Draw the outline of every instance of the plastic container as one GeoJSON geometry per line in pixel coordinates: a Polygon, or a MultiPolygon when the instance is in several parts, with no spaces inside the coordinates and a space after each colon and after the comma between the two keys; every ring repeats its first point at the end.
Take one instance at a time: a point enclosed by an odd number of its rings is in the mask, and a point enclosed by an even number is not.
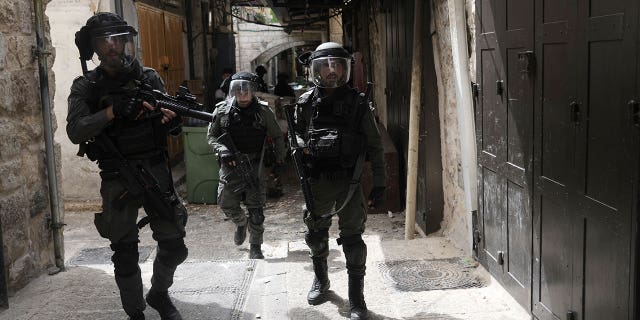
{"type": "Polygon", "coordinates": [[[187,191],[187,201],[190,203],[217,204],[217,192],[219,181],[219,166],[214,152],[207,142],[207,127],[183,127],[184,145],[185,150],[184,155],[186,175],[187,191]]]}

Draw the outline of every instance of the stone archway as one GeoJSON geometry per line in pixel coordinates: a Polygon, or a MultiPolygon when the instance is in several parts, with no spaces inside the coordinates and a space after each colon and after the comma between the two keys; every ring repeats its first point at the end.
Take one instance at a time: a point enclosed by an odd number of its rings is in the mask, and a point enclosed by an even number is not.
{"type": "Polygon", "coordinates": [[[289,42],[282,43],[267,49],[251,61],[251,67],[252,71],[256,66],[265,64],[274,57],[281,52],[291,48],[303,46],[315,45],[319,45],[321,41],[295,41],[289,42]]]}

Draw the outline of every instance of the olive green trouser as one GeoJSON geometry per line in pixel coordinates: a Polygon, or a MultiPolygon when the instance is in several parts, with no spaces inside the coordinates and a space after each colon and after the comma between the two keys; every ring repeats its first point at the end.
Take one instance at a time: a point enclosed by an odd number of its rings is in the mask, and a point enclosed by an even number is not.
{"type": "MultiPolygon", "coordinates": [[[[331,220],[318,220],[320,216],[331,212],[342,206],[348,194],[350,177],[346,177],[335,179],[321,175],[316,179],[312,179],[312,183],[311,187],[314,200],[315,209],[313,213],[307,216],[304,221],[308,228],[310,234],[319,234],[318,231],[328,230],[332,222],[331,220]]],[[[339,233],[341,237],[360,235],[364,232],[367,215],[365,200],[361,186],[358,185],[351,198],[346,204],[344,209],[338,215],[339,233]]],[[[312,257],[321,258],[326,258],[329,252],[328,245],[328,236],[324,239],[315,239],[312,235],[311,242],[307,241],[310,248],[312,257]]],[[[319,238],[325,238],[324,235],[319,238]]]]}
{"type": "MultiPolygon", "coordinates": [[[[138,211],[143,202],[142,197],[122,197],[127,189],[125,184],[117,172],[101,172],[102,179],[100,192],[102,197],[102,212],[96,213],[94,222],[98,231],[102,237],[109,239],[114,253],[112,260],[114,264],[116,282],[119,288],[123,307],[127,314],[132,315],[145,309],[145,305],[142,295],[142,283],[138,261],[137,245],[138,241],[138,229],[137,225],[138,211]]],[[[160,219],[152,219],[149,224],[153,233],[152,235],[155,240],[161,242],[173,242],[180,241],[183,237],[187,216],[186,208],[179,202],[174,208],[176,222],[160,219]]],[[[165,191],[173,190],[173,181],[166,164],[162,162],[152,164],[145,160],[131,162],[133,167],[141,165],[155,177],[161,190],[165,191]]],[[[163,268],[155,268],[156,262],[154,262],[154,277],[158,282],[170,285],[173,281],[173,274],[176,266],[167,266],[163,268]],[[159,272],[155,269],[164,269],[159,272]]],[[[186,256],[186,248],[182,244],[175,253],[169,251],[168,255],[177,255],[176,261],[184,260],[186,256]]]]}
{"type": "Polygon", "coordinates": [[[219,171],[220,177],[229,177],[234,181],[225,181],[221,178],[218,188],[218,204],[225,215],[233,221],[236,226],[243,226],[248,224],[249,240],[250,244],[263,244],[264,222],[264,215],[261,217],[250,216],[249,212],[242,209],[240,204],[244,204],[247,209],[264,208],[266,200],[265,187],[265,177],[260,173],[264,170],[259,170],[260,166],[259,163],[253,163],[254,175],[260,176],[258,187],[257,189],[246,189],[240,192],[234,192],[232,187],[241,182],[235,180],[242,179],[237,175],[230,175],[231,168],[223,164],[219,171]]]}

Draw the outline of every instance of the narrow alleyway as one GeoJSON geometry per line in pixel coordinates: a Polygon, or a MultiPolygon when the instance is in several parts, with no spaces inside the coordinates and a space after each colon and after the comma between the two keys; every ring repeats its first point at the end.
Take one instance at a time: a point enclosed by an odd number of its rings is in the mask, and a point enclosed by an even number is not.
{"type": "MultiPolygon", "coordinates": [[[[337,228],[333,227],[329,260],[331,287],[329,301],[317,306],[308,306],[306,297],[313,275],[304,240],[304,229],[299,212],[302,204],[302,194],[294,187],[293,178],[285,183],[285,196],[278,201],[270,200],[266,209],[265,260],[248,260],[248,243],[236,248],[232,239],[234,227],[224,216],[216,205],[188,205],[190,215],[186,239],[190,257],[178,270],[171,292],[185,319],[343,319],[348,318],[347,277],[342,250],[335,243],[337,228]]],[[[369,250],[368,255],[365,295],[373,319],[530,319],[529,315],[470,258],[465,256],[445,238],[439,236],[419,237],[411,241],[404,241],[404,217],[401,213],[369,215],[368,227],[364,238],[369,250]],[[448,286],[469,288],[439,290],[448,286]]],[[[43,275],[9,299],[10,309],[0,312],[0,320],[103,319],[127,319],[121,307],[113,276],[108,243],[99,237],[92,222],[95,205],[67,204],[65,223],[65,252],[67,271],[52,276],[43,275]]],[[[148,229],[141,231],[141,265],[146,292],[149,288],[155,246],[148,229]]],[[[155,320],[160,318],[152,308],[145,311],[147,319],[155,320]]]]}

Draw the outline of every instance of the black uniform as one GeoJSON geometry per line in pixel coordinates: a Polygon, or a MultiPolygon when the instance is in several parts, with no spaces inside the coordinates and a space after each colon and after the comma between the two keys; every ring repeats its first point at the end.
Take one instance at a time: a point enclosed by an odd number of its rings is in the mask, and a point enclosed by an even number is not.
{"type": "MultiPolygon", "coordinates": [[[[159,111],[146,111],[141,102],[131,98],[135,95],[135,90],[143,83],[161,91],[165,91],[163,82],[155,70],[143,67],[132,57],[130,63],[109,74],[102,65],[80,77],[73,82],[68,99],[67,134],[72,142],[80,145],[79,155],[86,155],[91,161],[97,161],[101,178],[102,212],[96,213],[94,222],[100,235],[111,242],[115,279],[120,292],[123,308],[131,319],[144,319],[143,311],[146,307],[139,264],[137,215],[139,207],[144,207],[154,238],[159,243],[153,267],[152,286],[147,297],[147,302],[161,313],[162,319],[182,319],[166,292],[172,284],[176,267],[185,260],[188,254],[184,241],[187,212],[175,190],[168,162],[166,138],[168,134],[180,134],[182,122],[179,115],[162,124],[163,114],[159,111]],[[164,204],[163,217],[159,217],[158,204],[143,192],[135,192],[136,185],[127,180],[141,176],[145,177],[149,185],[157,185],[154,195],[160,194],[164,204]],[[109,121],[109,111],[116,117],[109,121]],[[127,107],[129,117],[123,116],[127,107]]],[[[121,36],[121,30],[136,34],[119,16],[111,13],[100,13],[89,19],[86,26],[94,26],[113,33],[113,37],[121,36]]],[[[82,44],[82,29],[76,36],[76,42],[82,44]]],[[[91,35],[95,33],[90,28],[85,35],[91,35]]],[[[121,37],[111,42],[124,42],[121,37]]]]}

